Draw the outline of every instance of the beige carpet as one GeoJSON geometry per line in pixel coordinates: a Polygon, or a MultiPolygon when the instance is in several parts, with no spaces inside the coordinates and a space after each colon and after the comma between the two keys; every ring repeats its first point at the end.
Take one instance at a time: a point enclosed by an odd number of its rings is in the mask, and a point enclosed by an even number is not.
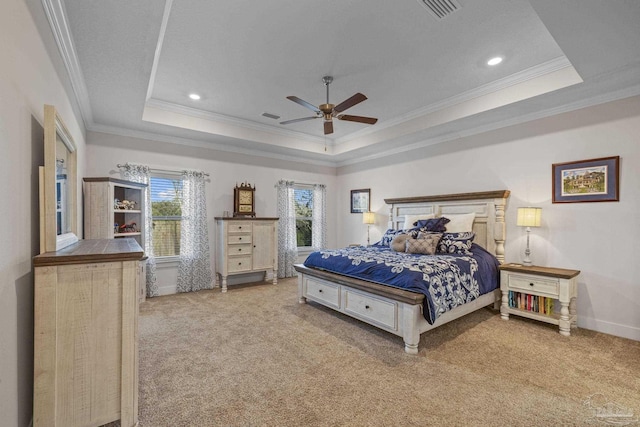
{"type": "Polygon", "coordinates": [[[483,309],[422,335],[418,356],[405,355],[402,339],[315,304],[300,305],[297,301],[296,279],[286,279],[275,286],[263,283],[230,287],[225,295],[217,290],[153,298],[140,305],[140,425],[144,427],[179,426],[574,426],[605,425],[592,419],[595,407],[611,401],[630,410],[640,417],[640,343],[580,329],[567,338],[558,334],[556,327],[515,317],[504,322],[495,311],[483,309]],[[591,408],[583,402],[594,394],[591,408]]]}

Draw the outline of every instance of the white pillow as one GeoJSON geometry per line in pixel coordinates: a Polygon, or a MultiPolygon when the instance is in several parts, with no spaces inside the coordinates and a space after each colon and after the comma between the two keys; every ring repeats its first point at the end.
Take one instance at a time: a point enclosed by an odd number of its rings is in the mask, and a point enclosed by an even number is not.
{"type": "Polygon", "coordinates": [[[450,220],[450,222],[445,225],[447,232],[452,232],[456,233],[463,232],[469,232],[473,231],[473,224],[475,217],[475,212],[467,214],[443,214],[442,216],[450,220]]]}
{"type": "Polygon", "coordinates": [[[416,221],[421,220],[425,220],[435,218],[435,214],[431,213],[433,214],[410,215],[405,215],[404,225],[403,225],[402,229],[410,229],[416,227],[413,225],[416,221]]]}

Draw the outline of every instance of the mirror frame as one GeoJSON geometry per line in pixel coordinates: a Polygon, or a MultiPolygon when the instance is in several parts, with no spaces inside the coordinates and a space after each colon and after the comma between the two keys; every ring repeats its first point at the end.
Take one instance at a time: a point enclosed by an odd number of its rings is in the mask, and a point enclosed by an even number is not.
{"type": "Polygon", "coordinates": [[[54,107],[50,105],[44,105],[44,167],[40,167],[40,246],[41,252],[52,252],[63,248],[77,241],[77,150],[73,139],[68,129],[54,107]],[[57,235],[56,209],[57,205],[56,190],[56,179],[57,175],[56,160],[57,135],[67,148],[67,176],[66,209],[70,211],[66,213],[70,223],[68,228],[70,232],[65,234],[57,235]]]}

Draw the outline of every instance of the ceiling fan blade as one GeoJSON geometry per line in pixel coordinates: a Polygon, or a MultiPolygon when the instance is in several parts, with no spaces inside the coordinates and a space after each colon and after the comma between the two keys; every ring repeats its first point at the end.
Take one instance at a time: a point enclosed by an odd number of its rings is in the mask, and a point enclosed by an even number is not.
{"type": "Polygon", "coordinates": [[[310,120],[319,118],[322,116],[313,116],[311,117],[307,117],[289,120],[281,122],[280,123],[281,125],[285,125],[298,122],[310,120]]]}
{"type": "Polygon", "coordinates": [[[334,107],[333,111],[338,113],[350,108],[359,103],[362,102],[367,99],[367,97],[361,93],[356,93],[356,94],[334,107]]]}
{"type": "Polygon", "coordinates": [[[325,135],[333,133],[333,122],[331,121],[325,121],[324,124],[324,133],[325,135]]]}
{"type": "Polygon", "coordinates": [[[311,104],[295,96],[287,96],[286,98],[303,106],[313,111],[317,114],[322,114],[322,113],[318,108],[318,107],[311,104]]]}
{"type": "Polygon", "coordinates": [[[347,115],[341,114],[343,115],[338,115],[336,118],[340,120],[343,120],[355,122],[370,124],[374,124],[376,123],[378,119],[377,118],[361,116],[347,115]]]}

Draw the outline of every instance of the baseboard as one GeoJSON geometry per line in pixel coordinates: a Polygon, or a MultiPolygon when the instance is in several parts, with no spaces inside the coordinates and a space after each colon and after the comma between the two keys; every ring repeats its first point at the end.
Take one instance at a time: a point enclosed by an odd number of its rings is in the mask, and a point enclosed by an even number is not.
{"type": "Polygon", "coordinates": [[[579,316],[579,327],[624,338],[631,339],[631,340],[640,341],[640,328],[626,325],[617,324],[583,316],[579,316]]]}

